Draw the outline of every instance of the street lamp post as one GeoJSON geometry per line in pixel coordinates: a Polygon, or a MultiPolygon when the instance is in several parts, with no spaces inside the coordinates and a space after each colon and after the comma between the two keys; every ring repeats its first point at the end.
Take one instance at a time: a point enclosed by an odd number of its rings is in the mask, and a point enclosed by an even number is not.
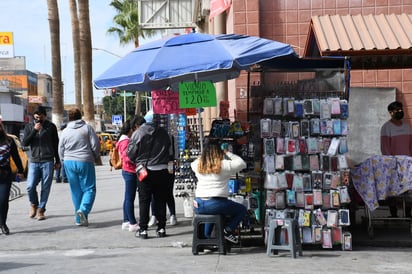
{"type": "MultiPolygon", "coordinates": [[[[98,48],[94,47],[94,48],[91,49],[94,50],[103,51],[109,54],[119,58],[121,59],[123,57],[117,54],[107,50],[103,48],[98,48]]],[[[124,120],[123,122],[127,121],[126,120],[126,90],[123,90],[123,100],[124,112],[124,116],[123,120],[124,120]]]]}

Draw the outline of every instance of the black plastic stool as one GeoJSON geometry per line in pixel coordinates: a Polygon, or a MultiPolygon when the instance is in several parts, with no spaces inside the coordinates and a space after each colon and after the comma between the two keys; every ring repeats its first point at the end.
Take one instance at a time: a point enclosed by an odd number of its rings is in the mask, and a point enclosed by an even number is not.
{"type": "Polygon", "coordinates": [[[220,254],[226,255],[226,249],[227,251],[226,242],[224,236],[224,224],[225,219],[223,215],[205,215],[195,215],[193,222],[194,229],[193,234],[192,251],[193,255],[198,255],[199,251],[203,251],[205,247],[212,247],[216,246],[220,254]],[[214,238],[205,238],[204,233],[204,225],[207,223],[213,223],[215,226],[215,230],[216,234],[214,238]]]}

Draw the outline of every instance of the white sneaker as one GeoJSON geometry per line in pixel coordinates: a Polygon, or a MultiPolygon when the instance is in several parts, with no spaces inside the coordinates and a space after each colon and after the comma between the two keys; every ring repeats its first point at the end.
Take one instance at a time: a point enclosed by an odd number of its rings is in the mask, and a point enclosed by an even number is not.
{"type": "Polygon", "coordinates": [[[128,222],[123,222],[121,228],[123,231],[130,229],[129,228],[130,223],[128,222]]]}
{"type": "Polygon", "coordinates": [[[130,224],[128,228],[129,232],[134,232],[138,231],[140,227],[139,226],[138,224],[130,224]]]}
{"type": "Polygon", "coordinates": [[[152,215],[149,221],[148,226],[148,227],[152,227],[153,225],[157,223],[157,220],[155,216],[153,215],[152,215]]]}
{"type": "Polygon", "coordinates": [[[172,227],[173,226],[177,224],[177,219],[175,215],[171,215],[170,218],[169,223],[172,227]]]}

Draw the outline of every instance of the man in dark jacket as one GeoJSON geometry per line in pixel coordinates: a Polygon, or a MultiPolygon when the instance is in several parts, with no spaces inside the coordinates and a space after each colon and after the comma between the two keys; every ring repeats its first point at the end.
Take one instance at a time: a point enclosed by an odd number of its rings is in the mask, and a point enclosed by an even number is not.
{"type": "Polygon", "coordinates": [[[139,210],[139,225],[140,229],[136,232],[136,236],[147,240],[148,234],[147,235],[151,198],[153,194],[155,202],[156,217],[158,221],[156,233],[158,237],[165,237],[166,233],[165,229],[166,223],[166,203],[168,192],[168,187],[173,184],[174,176],[168,172],[168,162],[173,159],[173,153],[170,136],[164,128],[158,127],[153,123],[153,112],[149,111],[145,117],[146,123],[139,127],[132,135],[128,145],[127,154],[130,160],[135,161],[138,170],[140,165],[144,165],[148,173],[147,177],[138,182],[139,210]]]}
{"type": "Polygon", "coordinates": [[[37,220],[45,220],[45,215],[44,214],[52,183],[54,169],[60,168],[60,159],[58,153],[58,144],[59,140],[56,126],[51,122],[46,119],[47,114],[45,108],[41,106],[38,106],[33,114],[34,121],[27,124],[24,130],[23,146],[30,146],[31,150],[31,154],[29,162],[27,184],[27,190],[29,199],[31,206],[29,217],[33,218],[37,215],[37,220]],[[40,202],[36,189],[41,180],[41,187],[40,202]]]}

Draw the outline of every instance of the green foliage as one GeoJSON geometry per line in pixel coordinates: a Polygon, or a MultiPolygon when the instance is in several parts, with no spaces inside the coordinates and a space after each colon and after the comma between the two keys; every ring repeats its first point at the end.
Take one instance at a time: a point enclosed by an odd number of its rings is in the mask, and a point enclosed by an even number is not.
{"type": "MultiPolygon", "coordinates": [[[[113,97],[111,96],[104,96],[102,102],[103,100],[103,108],[106,114],[106,117],[110,117],[113,115],[124,115],[124,103],[123,96],[117,96],[113,97]]],[[[134,96],[127,96],[126,99],[126,115],[127,115],[126,119],[128,119],[132,118],[135,114],[136,97],[134,96]]],[[[143,101],[141,105],[141,108],[144,114],[146,107],[144,101],[143,101]]]]}
{"type": "Polygon", "coordinates": [[[155,31],[151,30],[144,30],[140,27],[139,22],[138,5],[138,1],[132,0],[113,0],[110,4],[117,12],[113,19],[114,26],[109,28],[107,32],[111,34],[115,34],[118,36],[120,43],[124,45],[133,41],[137,47],[139,43],[138,41],[139,37],[145,38],[146,37],[150,37],[154,35],[155,31]]]}

